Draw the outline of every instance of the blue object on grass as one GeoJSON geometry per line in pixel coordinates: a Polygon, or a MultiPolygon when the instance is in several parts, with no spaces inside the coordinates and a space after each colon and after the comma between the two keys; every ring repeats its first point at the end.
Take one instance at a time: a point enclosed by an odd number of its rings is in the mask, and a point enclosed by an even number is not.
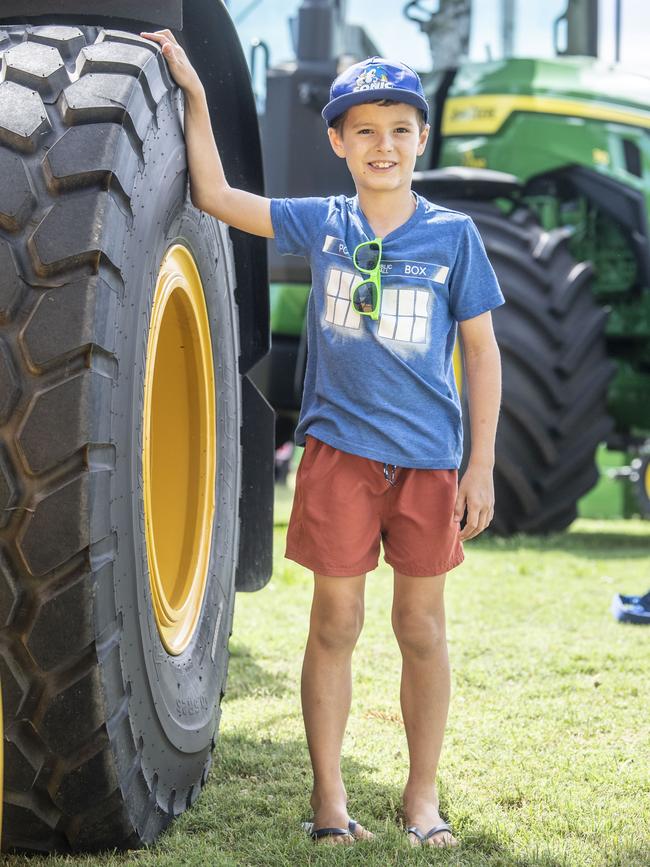
{"type": "Polygon", "coordinates": [[[612,601],[611,609],[615,619],[621,622],[625,622],[650,625],[650,590],[643,596],[639,596],[615,594],[612,601]]]}

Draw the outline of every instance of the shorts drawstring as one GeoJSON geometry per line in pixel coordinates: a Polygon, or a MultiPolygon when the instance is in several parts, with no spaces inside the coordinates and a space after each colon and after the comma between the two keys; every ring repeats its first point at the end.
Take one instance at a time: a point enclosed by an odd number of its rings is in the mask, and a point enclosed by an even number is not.
{"type": "Polygon", "coordinates": [[[395,486],[396,484],[395,477],[395,473],[397,468],[396,465],[391,465],[384,462],[384,476],[390,485],[395,486]],[[392,469],[389,476],[389,467],[392,467],[392,469]]]}

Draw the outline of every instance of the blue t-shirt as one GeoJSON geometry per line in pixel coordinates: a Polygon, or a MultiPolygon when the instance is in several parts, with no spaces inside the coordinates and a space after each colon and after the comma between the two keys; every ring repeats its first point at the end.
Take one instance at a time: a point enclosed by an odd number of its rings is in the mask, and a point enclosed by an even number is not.
{"type": "Polygon", "coordinates": [[[307,312],[308,357],[300,416],[295,435],[296,444],[304,446],[306,433],[340,450],[398,466],[431,469],[459,468],[462,456],[462,419],[452,360],[458,321],[472,318],[505,302],[474,222],[467,215],[438,206],[419,196],[413,216],[383,239],[380,319],[358,314],[350,304],[350,288],[365,278],[353,265],[352,254],[357,244],[375,237],[355,197],[338,196],[325,198],[271,199],[271,214],[278,252],[305,256],[311,264],[312,283],[307,312]]]}

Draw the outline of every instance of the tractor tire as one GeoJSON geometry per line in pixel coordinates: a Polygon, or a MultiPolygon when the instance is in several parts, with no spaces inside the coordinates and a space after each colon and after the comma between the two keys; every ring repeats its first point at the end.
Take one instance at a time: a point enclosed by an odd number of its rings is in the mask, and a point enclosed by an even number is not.
{"type": "Polygon", "coordinates": [[[632,469],[632,480],[634,496],[640,517],[646,520],[650,519],[650,457],[647,453],[635,458],[634,458],[631,465],[632,469]]]}
{"type": "MultiPolygon", "coordinates": [[[[507,303],[493,312],[494,330],[501,354],[503,378],[502,403],[495,448],[495,512],[490,530],[505,537],[518,532],[543,534],[563,530],[577,517],[577,501],[599,480],[594,454],[614,426],[606,410],[608,384],[616,368],[607,356],[605,340],[606,311],[597,304],[591,291],[592,266],[587,262],[576,262],[567,249],[569,233],[563,229],[544,231],[531,211],[523,206],[506,217],[494,204],[462,201],[443,203],[470,215],[478,227],[507,303]]],[[[471,443],[467,393],[463,390],[463,409],[465,434],[463,468],[467,465],[471,443]]]]}
{"type": "Polygon", "coordinates": [[[238,371],[239,339],[231,245],[225,227],[190,205],[181,98],[157,45],[130,33],[93,27],[15,25],[0,31],[4,78],[0,85],[0,650],[5,759],[3,848],[57,852],[135,847],[152,842],[170,820],[192,804],[207,781],[226,681],[239,533],[241,383],[238,371]]]}

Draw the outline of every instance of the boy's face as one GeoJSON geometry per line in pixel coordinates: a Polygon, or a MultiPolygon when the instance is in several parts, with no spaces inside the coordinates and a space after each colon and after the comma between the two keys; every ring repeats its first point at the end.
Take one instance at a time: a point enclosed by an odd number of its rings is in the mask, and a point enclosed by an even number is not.
{"type": "Polygon", "coordinates": [[[350,108],[346,113],[342,133],[330,127],[328,133],[333,150],[340,158],[345,158],[357,189],[381,192],[397,190],[403,187],[410,188],[416,157],[423,153],[429,133],[428,125],[420,132],[418,110],[413,106],[402,103],[384,106],[373,103],[365,103],[350,108]]]}

